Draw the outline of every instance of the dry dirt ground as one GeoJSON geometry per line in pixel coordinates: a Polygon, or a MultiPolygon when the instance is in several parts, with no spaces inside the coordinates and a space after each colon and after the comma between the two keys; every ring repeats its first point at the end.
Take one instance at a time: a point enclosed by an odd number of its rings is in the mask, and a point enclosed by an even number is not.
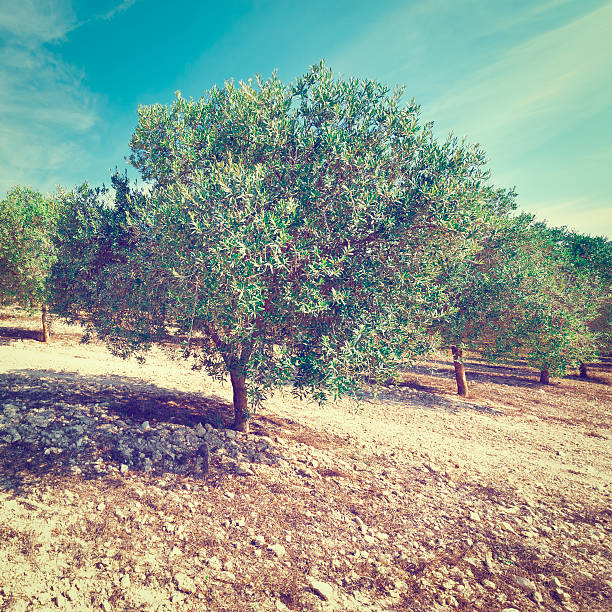
{"type": "Polygon", "coordinates": [[[357,406],[345,401],[322,407],[277,392],[254,418],[249,436],[223,431],[232,389],[154,351],[145,364],[113,358],[101,344],[79,345],[79,329],[56,323],[52,343],[43,346],[33,334],[38,320],[7,311],[0,318],[0,409],[17,411],[40,410],[39,406],[92,407],[102,415],[91,427],[105,427],[149,421],[154,427],[166,421],[192,426],[209,423],[225,445],[212,454],[208,475],[140,472],[101,457],[66,460],[69,453],[0,437],[0,609],[5,610],[499,610],[612,610],[612,493],[610,408],[612,404],[612,360],[591,366],[589,382],[571,376],[540,386],[533,371],[520,362],[510,367],[491,367],[469,356],[467,365],[471,399],[461,400],[454,393],[451,362],[443,354],[408,369],[379,395],[357,406]],[[232,461],[248,444],[261,449],[257,461],[246,465],[232,461]]]}

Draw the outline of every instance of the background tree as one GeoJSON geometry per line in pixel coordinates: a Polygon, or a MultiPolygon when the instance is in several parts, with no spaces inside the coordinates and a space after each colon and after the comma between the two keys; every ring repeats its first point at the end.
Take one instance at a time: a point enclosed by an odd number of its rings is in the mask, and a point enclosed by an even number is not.
{"type": "Polygon", "coordinates": [[[142,243],[138,245],[129,225],[137,218],[139,206],[146,197],[140,190],[130,187],[127,177],[116,172],[110,179],[114,194],[105,188],[93,188],[85,183],[68,192],[63,192],[60,197],[62,204],[55,237],[55,246],[59,256],[51,271],[50,284],[53,289],[53,310],[71,322],[81,323],[85,328],[85,340],[96,334],[107,340],[112,352],[125,358],[139,349],[146,350],[153,343],[153,336],[161,342],[166,332],[154,333],[157,328],[163,329],[163,321],[157,326],[151,322],[154,305],[163,303],[165,295],[152,295],[151,291],[158,285],[143,286],[142,279],[147,273],[141,268],[149,263],[142,243]]]}
{"type": "Polygon", "coordinates": [[[5,305],[13,304],[28,309],[41,309],[41,340],[47,343],[49,335],[47,321],[48,274],[55,257],[52,240],[55,229],[58,208],[56,200],[29,188],[17,186],[8,193],[5,199],[0,201],[0,304],[5,305]]]}
{"type": "Polygon", "coordinates": [[[454,304],[456,309],[445,325],[446,338],[465,347],[479,349],[485,358],[492,361],[506,361],[524,357],[530,365],[540,370],[540,382],[547,384],[551,374],[562,374],[578,363],[583,356],[594,357],[597,347],[597,335],[589,326],[597,315],[602,296],[600,284],[590,271],[576,267],[572,256],[551,230],[526,214],[511,219],[490,234],[481,251],[471,260],[462,263],[451,278],[462,289],[454,293],[460,297],[454,304]]]}
{"type": "MultiPolygon", "coordinates": [[[[591,236],[578,233],[564,227],[551,229],[551,236],[555,243],[566,252],[572,266],[578,270],[579,274],[586,275],[592,287],[596,287],[598,308],[597,316],[589,324],[589,328],[598,334],[598,348],[599,354],[609,352],[612,348],[612,241],[600,236],[591,236]]],[[[580,378],[588,378],[586,356],[579,361],[580,378]]]]}
{"type": "MultiPolygon", "coordinates": [[[[198,101],[178,99],[171,107],[158,105],[139,108],[139,122],[131,142],[133,163],[156,188],[119,218],[96,209],[111,225],[95,220],[99,228],[98,252],[89,257],[85,273],[97,288],[91,323],[113,348],[128,354],[170,337],[180,338],[186,353],[215,377],[229,376],[234,390],[234,428],[246,430],[250,405],[256,405],[269,389],[290,382],[297,394],[308,393],[318,400],[356,392],[364,378],[383,380],[400,364],[430,350],[430,324],[443,314],[444,293],[437,282],[446,250],[458,259],[470,253],[480,228],[512,194],[489,185],[483,152],[451,138],[440,144],[433,137],[430,124],[419,125],[417,105],[400,106],[401,94],[371,81],[336,79],[321,63],[290,87],[275,78],[211,89],[198,101]],[[100,254],[118,225],[129,246],[114,242],[109,255],[100,254]]],[[[62,302],[61,311],[78,317],[82,304],[78,300],[62,302]]]]}
{"type": "Polygon", "coordinates": [[[450,348],[458,394],[464,397],[468,397],[468,385],[464,361],[464,350],[480,350],[486,340],[483,336],[485,328],[498,306],[499,299],[509,299],[509,293],[501,290],[504,283],[499,275],[504,273],[498,266],[503,259],[497,249],[499,240],[494,237],[516,221],[508,215],[515,208],[513,198],[504,201],[505,207],[498,207],[497,214],[492,217],[489,224],[483,227],[471,256],[462,258],[447,257],[444,262],[439,281],[441,287],[447,296],[445,316],[434,323],[433,333],[439,335],[442,345],[450,348]]]}

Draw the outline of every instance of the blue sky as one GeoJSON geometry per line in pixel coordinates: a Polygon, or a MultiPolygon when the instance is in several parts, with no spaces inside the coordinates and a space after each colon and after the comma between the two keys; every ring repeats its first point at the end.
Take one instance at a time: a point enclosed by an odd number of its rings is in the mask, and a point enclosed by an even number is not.
{"type": "Polygon", "coordinates": [[[342,75],[372,78],[390,85],[406,85],[406,95],[421,104],[423,120],[433,120],[441,138],[451,131],[483,146],[488,155],[495,184],[517,187],[520,207],[555,225],[566,225],[588,234],[612,236],[612,3],[599,0],[435,0],[413,1],[312,0],[307,3],[283,1],[127,0],[0,0],[0,197],[14,184],[25,184],[49,192],[59,185],[70,187],[87,179],[92,184],[108,183],[111,169],[125,167],[138,104],[171,103],[177,89],[186,97],[198,97],[208,88],[229,78],[246,79],[257,73],[267,77],[275,68],[283,81],[291,81],[321,59],[342,75]]]}

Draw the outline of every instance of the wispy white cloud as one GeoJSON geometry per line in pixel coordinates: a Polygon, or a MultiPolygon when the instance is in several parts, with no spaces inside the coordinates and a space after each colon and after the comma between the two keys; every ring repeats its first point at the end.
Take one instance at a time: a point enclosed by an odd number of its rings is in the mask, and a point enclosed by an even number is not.
{"type": "Polygon", "coordinates": [[[125,11],[132,7],[138,0],[124,0],[112,8],[108,11],[99,15],[97,15],[92,19],[102,19],[107,20],[111,19],[116,15],[125,11]]]}
{"type": "Polygon", "coordinates": [[[0,192],[18,182],[35,183],[43,176],[52,183],[56,182],[52,177],[69,159],[70,154],[79,160],[87,159],[89,153],[78,143],[80,138],[94,128],[98,120],[98,101],[83,83],[83,74],[63,62],[53,53],[41,46],[34,48],[12,44],[0,49],[0,114],[2,129],[0,140],[0,192]]]}
{"type": "Polygon", "coordinates": [[[18,40],[21,44],[35,47],[42,43],[62,39],[67,33],[92,21],[101,20],[108,20],[132,7],[139,0],[122,0],[108,10],[104,12],[78,18],[69,0],[4,0],[0,5],[0,35],[18,40]]]}
{"type": "Polygon", "coordinates": [[[576,121],[595,114],[609,107],[612,96],[612,80],[609,75],[612,62],[612,38],[609,33],[612,20],[612,2],[561,27],[541,34],[511,49],[500,59],[469,77],[427,110],[432,117],[446,124],[458,123],[471,135],[477,134],[491,141],[513,135],[521,139],[532,130],[538,132],[540,139],[545,131],[556,132],[566,129],[576,121]]]}
{"type": "Polygon", "coordinates": [[[69,0],[6,0],[0,3],[0,39],[3,43],[0,47],[0,194],[16,183],[26,182],[40,188],[52,188],[67,165],[77,160],[81,163],[91,158],[92,152],[84,143],[94,137],[93,131],[99,123],[101,100],[86,87],[84,72],[63,61],[60,54],[61,46],[47,44],[59,42],[71,31],[94,19],[108,20],[133,5],[136,0],[124,0],[106,12],[84,20],[78,20],[69,0]]]}
{"type": "Polygon", "coordinates": [[[75,14],[69,2],[61,0],[5,0],[0,5],[0,33],[7,37],[18,40],[21,44],[29,46],[37,46],[41,43],[61,38],[75,26],[77,22],[75,14]]]}

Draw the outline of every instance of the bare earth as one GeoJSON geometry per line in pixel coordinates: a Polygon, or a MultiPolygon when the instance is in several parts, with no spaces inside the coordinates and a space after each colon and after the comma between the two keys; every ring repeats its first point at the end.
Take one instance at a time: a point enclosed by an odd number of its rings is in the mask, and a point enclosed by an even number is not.
{"type": "Polygon", "coordinates": [[[249,437],[222,430],[231,400],[231,389],[154,350],[145,364],[113,358],[101,344],[80,345],[79,329],[55,323],[53,342],[45,346],[32,337],[38,321],[11,311],[0,316],[0,406],[39,401],[99,405],[107,420],[213,424],[222,440],[238,453],[247,444],[262,446],[258,461],[238,467],[224,449],[212,453],[207,477],[139,472],[93,457],[79,465],[36,445],[0,440],[0,609],[5,610],[493,610],[612,610],[612,452],[610,414],[612,403],[612,361],[591,365],[589,382],[568,376],[545,387],[537,384],[536,373],[519,363],[510,367],[492,367],[468,357],[471,399],[461,400],[455,395],[451,363],[444,354],[407,370],[381,394],[358,406],[345,401],[322,407],[294,399],[289,392],[275,394],[255,417],[249,437]]]}

